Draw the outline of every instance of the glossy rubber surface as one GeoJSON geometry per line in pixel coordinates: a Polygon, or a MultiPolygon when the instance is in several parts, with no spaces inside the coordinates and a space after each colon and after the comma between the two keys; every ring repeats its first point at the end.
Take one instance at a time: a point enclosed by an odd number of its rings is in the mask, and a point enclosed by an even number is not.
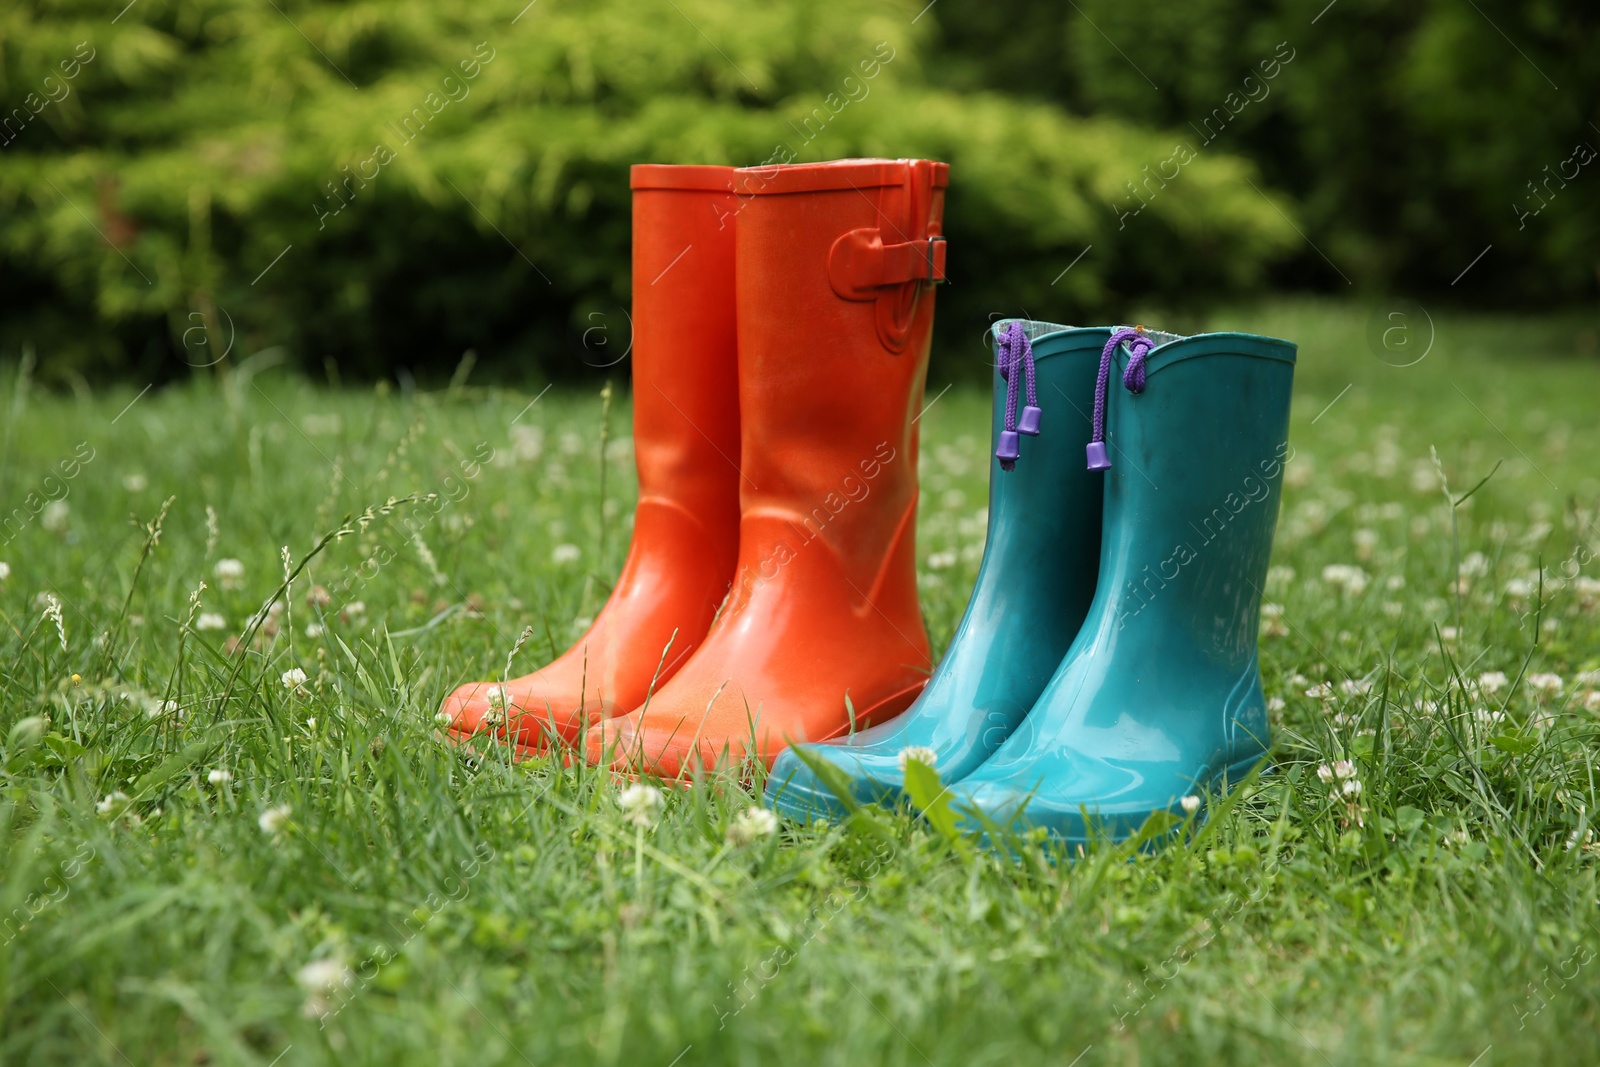
{"type": "Polygon", "coordinates": [[[852,300],[838,295],[829,283],[829,257],[839,237],[858,228],[877,228],[903,241],[939,234],[943,207],[942,166],[925,161],[872,161],[806,165],[792,180],[765,167],[741,172],[737,264],[741,489],[739,557],[733,590],[697,654],[639,710],[591,729],[586,754],[620,769],[670,777],[713,765],[772,760],[791,740],[819,740],[844,734],[853,720],[862,724],[900,712],[916,697],[932,668],[915,585],[917,414],[921,407],[933,313],[933,286],[908,280],[852,300]]]}
{"type": "Polygon", "coordinates": [[[1287,429],[1295,347],[1285,342],[1239,334],[1212,334],[1165,341],[1148,356],[1148,385],[1138,396],[1120,387],[1120,366],[1113,370],[1107,417],[1111,469],[1105,471],[1105,527],[1097,591],[1085,624],[1033,710],[992,757],[952,789],[955,809],[966,812],[969,828],[1041,826],[1068,842],[1128,837],[1156,810],[1181,815],[1181,798],[1202,792],[1224,774],[1234,780],[1266,755],[1269,731],[1257,657],[1259,611],[1289,447],[1287,429]]]}
{"type": "Polygon", "coordinates": [[[734,292],[736,200],[732,191],[733,167],[651,165],[633,168],[633,432],[639,493],[629,554],[609,600],[577,644],[549,665],[506,683],[510,708],[492,708],[488,698],[499,683],[479,682],[458,688],[442,705],[458,736],[486,729],[509,734],[524,751],[540,751],[555,737],[574,742],[592,721],[641,706],[652,687],[675,674],[704,636],[732,579],[738,544],[739,438],[734,292]]]}
{"type": "MultiPolygon", "coordinates": [[[[964,777],[998,749],[1037,700],[1078,631],[1094,592],[1100,549],[1103,486],[1100,477],[1083,469],[1083,442],[1091,433],[1090,406],[1101,351],[1111,332],[1107,328],[1079,329],[1024,322],[1032,339],[1042,416],[1040,436],[1024,439],[1014,471],[1003,471],[991,452],[987,538],[974,589],[946,653],[921,696],[903,715],[834,743],[805,747],[809,758],[832,764],[850,781],[853,798],[863,803],[898,804],[905,779],[899,756],[909,745],[932,749],[940,775],[948,782],[964,777]]],[[[794,818],[841,817],[846,808],[810,768],[792,750],[779,756],[766,783],[767,804],[794,818]]],[[[1002,432],[1007,386],[995,367],[992,441],[1002,432]]],[[[995,336],[1007,326],[996,323],[995,336]]]]}

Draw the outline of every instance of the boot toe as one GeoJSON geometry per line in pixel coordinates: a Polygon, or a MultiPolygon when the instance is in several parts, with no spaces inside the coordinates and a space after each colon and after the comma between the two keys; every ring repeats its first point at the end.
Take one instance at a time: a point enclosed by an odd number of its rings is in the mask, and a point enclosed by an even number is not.
{"type": "MultiPolygon", "coordinates": [[[[547,752],[557,740],[571,741],[587,726],[591,716],[578,696],[559,697],[506,688],[504,697],[498,700],[490,699],[502,685],[492,682],[475,682],[458,687],[441,703],[441,712],[451,719],[445,729],[452,738],[459,740],[482,733],[511,738],[526,755],[547,752]]],[[[589,705],[600,704],[599,716],[609,709],[605,702],[590,700],[589,705]]]]}
{"type": "Polygon", "coordinates": [[[687,745],[675,745],[672,734],[654,729],[636,713],[603,720],[588,728],[584,735],[584,756],[591,765],[604,766],[620,772],[664,778],[677,777],[684,765],[687,745]]]}
{"type": "MultiPolygon", "coordinates": [[[[1101,821],[1091,812],[1086,820],[1084,805],[1072,805],[1061,798],[1047,798],[1005,783],[990,781],[955,787],[953,806],[960,817],[960,829],[979,835],[986,845],[1005,844],[1009,835],[1019,835],[1036,828],[1043,828],[1054,840],[1070,845],[1085,845],[1100,832],[1101,821]]],[[[1093,804],[1092,798],[1085,798],[1085,804],[1093,804]]]]}
{"type": "Polygon", "coordinates": [[[449,717],[449,723],[445,728],[450,734],[463,737],[477,733],[487,728],[490,711],[487,695],[491,688],[489,683],[478,682],[461,685],[443,700],[440,707],[441,713],[449,717]]]}
{"type": "Polygon", "coordinates": [[[750,744],[725,736],[698,736],[693,719],[674,720],[635,713],[604,721],[590,728],[585,735],[585,755],[590,763],[633,774],[668,779],[691,776],[706,770],[741,768],[750,744]]]}
{"type": "Polygon", "coordinates": [[[990,834],[996,829],[1018,833],[1041,827],[1054,838],[1069,845],[1088,845],[1096,841],[1121,840],[1136,834],[1153,814],[1166,813],[1182,818],[1181,797],[1193,791],[1194,776],[1167,774],[1151,777],[1132,767],[1119,767],[1099,761],[1084,761],[1074,774],[1058,768],[1048,774],[1020,775],[1010,779],[967,782],[955,788],[957,811],[964,813],[963,828],[990,834]],[[1020,785],[1024,780],[1040,783],[1030,790],[1020,785]]]}
{"type": "Polygon", "coordinates": [[[798,757],[797,750],[791,749],[780,754],[775,761],[764,788],[764,802],[771,810],[800,822],[843,818],[849,810],[815,771],[798,757]]]}
{"type": "Polygon", "coordinates": [[[584,733],[581,747],[586,761],[593,766],[606,766],[620,770],[626,769],[628,764],[627,754],[635,747],[634,735],[637,715],[624,715],[614,718],[606,719],[588,728],[584,733]]]}
{"type": "Polygon", "coordinates": [[[892,754],[846,743],[803,745],[804,758],[794,747],[778,755],[767,780],[765,794],[768,805],[777,811],[796,819],[841,818],[848,814],[849,806],[840,796],[835,785],[845,789],[850,800],[856,804],[878,804],[894,807],[903,800],[904,773],[899,764],[898,752],[892,754]],[[815,764],[831,769],[837,773],[819,772],[815,764]]]}

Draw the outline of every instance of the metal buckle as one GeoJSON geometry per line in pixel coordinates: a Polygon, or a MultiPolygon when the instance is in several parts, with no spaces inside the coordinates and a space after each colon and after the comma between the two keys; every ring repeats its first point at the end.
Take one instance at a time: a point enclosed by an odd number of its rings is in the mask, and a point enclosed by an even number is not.
{"type": "Polygon", "coordinates": [[[937,267],[935,243],[944,244],[947,238],[941,236],[931,236],[926,239],[927,259],[927,271],[925,281],[930,284],[943,284],[947,279],[942,276],[935,276],[942,274],[937,267]]]}

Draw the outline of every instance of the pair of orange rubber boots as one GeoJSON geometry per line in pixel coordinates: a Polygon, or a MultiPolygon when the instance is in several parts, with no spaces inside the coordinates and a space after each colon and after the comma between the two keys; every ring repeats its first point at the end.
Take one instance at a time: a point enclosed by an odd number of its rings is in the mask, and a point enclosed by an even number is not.
{"type": "Polygon", "coordinates": [[[943,204],[948,165],[929,161],[866,159],[752,168],[646,165],[633,167],[633,434],[640,491],[630,551],[612,595],[586,634],[559,659],[523,678],[462,686],[443,703],[453,735],[492,732],[530,753],[569,743],[590,762],[666,777],[772,760],[791,742],[824,740],[896,715],[915,699],[933,666],[917,595],[915,566],[918,436],[937,281],[944,280],[943,204]]]}

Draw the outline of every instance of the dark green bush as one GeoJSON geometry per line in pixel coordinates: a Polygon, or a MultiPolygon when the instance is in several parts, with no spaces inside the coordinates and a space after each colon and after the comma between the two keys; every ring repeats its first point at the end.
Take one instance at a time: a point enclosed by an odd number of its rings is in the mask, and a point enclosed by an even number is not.
{"type": "Polygon", "coordinates": [[[31,343],[47,377],[114,372],[159,376],[280,345],[305,365],[367,376],[396,367],[446,374],[471,347],[491,364],[553,376],[580,366],[572,341],[591,315],[625,304],[629,285],[627,165],[641,161],[762,163],[786,147],[800,160],[862,155],[932,155],[953,164],[947,214],[952,282],[941,295],[945,339],[967,347],[992,313],[1104,319],[1119,293],[1215,295],[1262,282],[1268,265],[1297,247],[1290,201],[1255,192],[1266,184],[1241,157],[1212,151],[1193,161],[1125,231],[1111,207],[1130,178],[1173,152],[1173,137],[1120,119],[1076,117],[1045,101],[1019,101],[998,91],[958,93],[930,84],[944,57],[930,49],[939,9],[916,18],[922,4],[829,0],[734,6],[709,1],[449,4],[439,0],[340,3],[309,0],[141,0],[114,20],[100,0],[20,0],[0,14],[0,81],[10,102],[45,86],[61,97],[31,116],[0,151],[0,278],[7,304],[0,342],[9,353],[31,343]],[[70,82],[60,65],[83,52],[70,82]]]}
{"type": "Polygon", "coordinates": [[[1580,162],[1600,149],[1600,7],[1590,0],[1336,0],[1194,0],[1179,5],[1151,0],[1081,0],[1058,7],[1019,0],[990,0],[983,5],[940,5],[940,49],[955,58],[936,68],[937,80],[955,90],[997,86],[1067,107],[1174,131],[1201,152],[1242,153],[1299,205],[1297,220],[1307,236],[1283,281],[1348,291],[1353,287],[1445,293],[1504,305],[1593,299],[1600,290],[1600,167],[1580,162]],[[1494,248],[1463,277],[1462,272],[1491,244],[1494,248]]]}

